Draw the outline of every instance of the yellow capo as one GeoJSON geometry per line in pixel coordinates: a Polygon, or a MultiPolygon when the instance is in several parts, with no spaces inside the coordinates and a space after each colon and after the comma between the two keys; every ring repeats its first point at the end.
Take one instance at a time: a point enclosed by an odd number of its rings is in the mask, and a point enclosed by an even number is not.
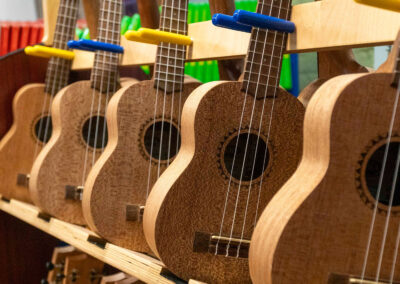
{"type": "Polygon", "coordinates": [[[50,47],[40,45],[36,45],[34,46],[29,46],[24,49],[25,53],[28,55],[47,58],[53,57],[57,57],[70,60],[74,59],[75,55],[74,52],[66,50],[50,47]]]}
{"type": "Polygon", "coordinates": [[[400,0],[353,0],[356,2],[363,4],[377,7],[381,8],[398,12],[400,12],[400,0]]]}
{"type": "Polygon", "coordinates": [[[151,44],[158,44],[164,42],[182,45],[192,45],[192,39],[188,36],[183,35],[169,32],[162,31],[146,28],[141,28],[137,31],[129,31],[124,34],[127,40],[151,44]]]}

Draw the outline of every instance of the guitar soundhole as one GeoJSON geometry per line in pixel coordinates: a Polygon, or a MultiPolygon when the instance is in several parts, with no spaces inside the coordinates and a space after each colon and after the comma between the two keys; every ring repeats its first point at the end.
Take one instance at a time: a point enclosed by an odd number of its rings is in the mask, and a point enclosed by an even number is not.
{"type": "MultiPolygon", "coordinates": [[[[400,150],[400,142],[391,142],[389,146],[389,150],[386,163],[385,170],[382,181],[381,191],[378,199],[379,203],[388,206],[390,202],[391,191],[395,174],[396,162],[399,150],[400,150]]],[[[367,163],[365,171],[365,179],[368,190],[372,197],[376,198],[384,156],[385,152],[386,144],[383,144],[373,153],[367,163]]],[[[396,182],[392,206],[400,206],[400,176],[396,182]]]]}
{"type": "Polygon", "coordinates": [[[145,148],[148,154],[154,159],[159,160],[165,161],[174,157],[177,153],[180,147],[180,134],[176,126],[170,122],[164,121],[157,121],[149,126],[146,131],[144,137],[144,142],[145,148]]]}
{"type": "Polygon", "coordinates": [[[256,179],[262,175],[267,167],[269,162],[270,156],[266,143],[262,138],[255,134],[242,133],[238,136],[233,136],[227,145],[225,149],[223,157],[226,169],[230,172],[233,178],[243,181],[251,181],[256,179]],[[234,159],[236,144],[237,143],[236,157],[234,159]],[[247,151],[246,148],[246,143],[247,145],[247,151]]]}
{"type": "Polygon", "coordinates": [[[52,132],[52,120],[50,116],[47,116],[40,118],[36,123],[34,127],[35,135],[37,139],[43,143],[47,143],[51,136],[52,132]]]}
{"type": "Polygon", "coordinates": [[[108,139],[107,124],[104,116],[93,116],[86,120],[83,126],[82,131],[82,136],[84,140],[90,147],[98,149],[104,148],[107,145],[108,139]]]}

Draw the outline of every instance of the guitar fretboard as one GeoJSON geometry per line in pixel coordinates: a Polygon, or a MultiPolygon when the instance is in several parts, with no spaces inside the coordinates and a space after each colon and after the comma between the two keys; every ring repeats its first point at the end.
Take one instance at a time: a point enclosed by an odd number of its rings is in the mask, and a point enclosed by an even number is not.
{"type": "MultiPolygon", "coordinates": [[[[103,93],[115,93],[119,87],[119,74],[118,70],[119,54],[105,51],[96,51],[93,68],[91,74],[91,86],[103,93]]],[[[98,41],[108,43],[119,45],[120,43],[120,24],[122,16],[122,0],[103,0],[100,12],[98,32],[98,41]]]]}
{"type": "MultiPolygon", "coordinates": [[[[56,26],[54,34],[53,47],[61,49],[68,49],[67,44],[68,40],[74,39],[76,23],[78,14],[78,0],[61,0],[58,12],[56,26]]],[[[45,81],[45,92],[51,95],[55,95],[62,88],[67,85],[68,81],[71,64],[71,60],[62,59],[53,56],[49,61],[45,81]]]]}
{"type": "MultiPolygon", "coordinates": [[[[263,29],[253,28],[251,35],[250,42],[246,59],[244,78],[242,85],[242,90],[259,98],[263,98],[266,96],[274,96],[279,84],[282,56],[285,49],[287,38],[287,34],[282,32],[277,32],[263,29]]],[[[288,20],[290,16],[291,4],[291,0],[259,0],[257,8],[257,13],[259,13],[288,20]]]]}
{"type": "MultiPolygon", "coordinates": [[[[186,46],[166,43],[162,43],[158,45],[154,76],[155,88],[161,89],[167,92],[179,91],[182,87],[184,79],[184,70],[186,54],[186,46]]],[[[164,0],[163,3],[159,30],[187,35],[188,27],[187,20],[188,4],[188,0],[164,0]]]]}

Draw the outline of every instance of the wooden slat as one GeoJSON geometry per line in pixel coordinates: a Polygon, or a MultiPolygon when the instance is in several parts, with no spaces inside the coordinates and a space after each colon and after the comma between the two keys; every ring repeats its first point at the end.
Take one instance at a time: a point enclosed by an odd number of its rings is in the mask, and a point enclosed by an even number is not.
{"type": "MultiPolygon", "coordinates": [[[[286,53],[291,53],[316,51],[392,44],[400,27],[400,13],[385,10],[359,4],[351,0],[324,0],[317,2],[312,2],[294,6],[292,10],[292,19],[296,25],[296,33],[289,35],[286,53]]],[[[188,61],[195,61],[217,59],[231,59],[244,57],[247,51],[250,34],[215,27],[210,21],[189,25],[189,34],[194,40],[193,45],[188,48],[187,57],[188,61]]],[[[155,59],[156,46],[128,41],[122,38],[121,43],[125,50],[125,54],[121,60],[121,65],[134,65],[153,64],[155,59]]],[[[76,51],[76,58],[73,63],[73,69],[90,69],[94,56],[87,52],[76,51]]]]}
{"type": "Polygon", "coordinates": [[[90,255],[114,267],[147,283],[162,283],[171,284],[176,282],[167,279],[159,274],[164,268],[161,262],[153,258],[143,254],[138,253],[107,243],[104,248],[87,241],[89,236],[99,237],[96,234],[82,227],[74,225],[52,218],[48,221],[38,217],[39,212],[37,208],[28,204],[14,200],[8,202],[0,199],[0,210],[5,212],[65,242],[90,255]]]}

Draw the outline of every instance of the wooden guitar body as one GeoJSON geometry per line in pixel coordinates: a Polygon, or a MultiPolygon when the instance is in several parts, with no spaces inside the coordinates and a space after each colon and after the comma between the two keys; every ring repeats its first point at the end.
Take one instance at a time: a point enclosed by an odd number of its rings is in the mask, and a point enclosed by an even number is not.
{"type": "MultiPolygon", "coordinates": [[[[151,168],[150,184],[148,188],[148,175],[150,160],[149,141],[154,123],[161,124],[164,108],[164,131],[169,131],[171,125],[178,131],[179,115],[184,102],[189,95],[200,83],[190,78],[184,84],[182,93],[177,92],[165,94],[162,90],[157,90],[154,86],[154,80],[144,81],[119,90],[110,101],[107,111],[107,123],[109,131],[109,141],[105,150],[87,177],[83,193],[83,209],[86,220],[90,228],[106,239],[115,244],[135,251],[150,252],[143,234],[142,222],[127,220],[127,205],[145,205],[147,194],[157,179],[158,161],[153,154],[151,168]],[[154,121],[156,99],[158,102],[154,121]]],[[[173,143],[170,161],[166,159],[161,161],[161,170],[165,169],[175,155],[177,144],[173,143]]],[[[168,143],[169,133],[163,133],[164,144],[168,143]]],[[[171,139],[175,141],[177,132],[173,132],[171,139]]],[[[166,153],[164,147],[161,153],[166,153]]],[[[160,128],[156,128],[157,134],[160,128]]]]}
{"type": "MultiPolygon", "coordinates": [[[[64,88],[58,93],[53,102],[51,110],[53,122],[53,133],[50,139],[38,156],[33,165],[29,182],[29,188],[33,201],[40,209],[49,214],[68,222],[79,224],[85,224],[82,212],[82,205],[78,200],[66,200],[66,186],[82,186],[85,178],[84,174],[85,156],[87,144],[87,133],[83,133],[84,125],[88,126],[88,122],[91,117],[105,116],[105,112],[106,96],[91,88],[91,81],[81,81],[72,84],[64,88]]],[[[95,159],[99,157],[101,152],[101,147],[92,148],[95,144],[94,139],[88,147],[86,169],[86,176],[92,165],[93,156],[95,155],[95,159]]],[[[92,125],[95,127],[95,118],[92,125]]],[[[133,83],[131,80],[125,84],[133,83]]]]}
{"type": "MultiPolygon", "coordinates": [[[[219,235],[231,168],[225,161],[230,161],[232,153],[229,149],[236,139],[245,95],[241,90],[241,82],[212,82],[201,86],[194,91],[184,105],[182,116],[182,147],[176,158],[156,182],[148,199],[144,213],[144,225],[145,235],[150,247],[170,269],[180,277],[186,279],[190,278],[209,283],[250,283],[247,258],[236,258],[236,251],[234,256],[217,255],[207,252],[194,252],[195,234],[199,232],[219,235]]],[[[256,100],[251,133],[257,135],[261,116],[262,120],[260,150],[263,143],[268,145],[269,159],[264,172],[251,181],[243,181],[240,192],[237,178],[232,178],[231,185],[222,232],[223,236],[229,237],[233,220],[236,198],[239,193],[236,219],[232,236],[236,238],[250,239],[258,205],[260,211],[295,170],[300,159],[302,150],[302,131],[304,108],[298,100],[278,87],[275,102],[272,96],[265,100],[265,111],[262,116],[263,99],[256,100]],[[274,101],[274,109],[269,138],[267,143],[270,113],[274,101]],[[243,225],[246,202],[249,195],[246,225],[243,225]],[[258,203],[259,188],[261,198],[258,203]],[[263,182],[260,188],[261,178],[263,182]]],[[[247,137],[251,116],[253,96],[248,95],[242,126],[241,137],[247,137]]],[[[237,153],[245,151],[240,145],[237,153]]]]}
{"type": "MultiPolygon", "coordinates": [[[[375,189],[382,163],[384,146],[386,142],[397,89],[391,87],[392,73],[371,74],[343,75],[328,81],[315,93],[307,108],[304,125],[304,144],[303,157],[296,172],[272,199],[261,216],[253,235],[250,248],[250,267],[253,283],[351,283],[334,281],[341,275],[361,277],[364,259],[375,202],[374,195],[370,189],[375,189]]],[[[377,267],[388,207],[383,203],[379,202],[366,270],[365,279],[375,279],[377,267]]],[[[399,222],[399,205],[392,207],[380,275],[380,281],[389,279],[391,270],[399,222]]],[[[397,117],[394,125],[392,142],[400,143],[400,122],[397,117]]],[[[387,181],[381,189],[387,199],[387,181]]],[[[396,273],[393,281],[400,281],[400,275],[396,273]]],[[[393,161],[387,164],[388,169],[394,168],[393,161]]],[[[398,271],[400,267],[398,261],[394,271],[398,271]]],[[[389,151],[389,158],[397,155],[389,151]]]]}
{"type": "MultiPolygon", "coordinates": [[[[49,116],[48,112],[50,99],[50,96],[44,92],[44,84],[29,84],[21,88],[16,94],[13,101],[13,110],[14,118],[12,126],[0,142],[0,172],[1,188],[0,192],[2,196],[8,199],[15,198],[27,202],[31,202],[27,185],[17,184],[17,178],[19,174],[28,174],[32,166],[35,156],[35,147],[37,152],[42,148],[42,142],[38,138],[38,128],[41,118],[49,116]]],[[[46,119],[42,120],[43,128],[46,123],[46,119]]]]}

